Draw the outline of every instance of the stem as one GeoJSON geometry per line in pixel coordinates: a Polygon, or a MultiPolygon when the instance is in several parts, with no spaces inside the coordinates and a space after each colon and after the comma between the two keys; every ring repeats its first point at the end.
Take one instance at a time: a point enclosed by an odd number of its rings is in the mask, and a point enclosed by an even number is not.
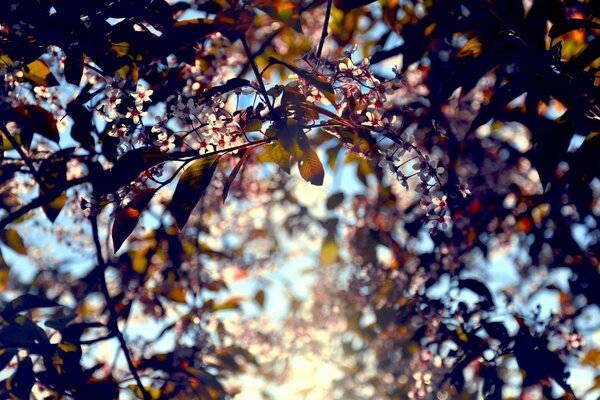
{"type": "Polygon", "coordinates": [[[31,159],[25,153],[14,137],[10,134],[3,124],[0,126],[0,130],[9,141],[13,147],[19,154],[23,160],[30,170],[35,179],[40,186],[40,188],[45,188],[45,185],[37,171],[31,159]]]}
{"type": "Polygon", "coordinates": [[[0,221],[0,230],[6,227],[10,223],[16,220],[30,211],[47,204],[52,201],[64,191],[70,188],[91,181],[91,176],[85,176],[80,178],[74,179],[66,182],[65,185],[45,193],[34,199],[26,205],[10,213],[0,221]]]}
{"type": "Polygon", "coordinates": [[[328,35],[328,26],[331,12],[332,4],[332,0],[328,0],[327,3],[326,13],[321,36],[316,55],[318,59],[322,57],[321,56],[325,40],[328,35]]]}
{"type": "Polygon", "coordinates": [[[151,397],[142,384],[141,379],[134,365],[125,339],[118,326],[118,314],[109,292],[105,275],[106,267],[107,267],[102,255],[101,247],[98,230],[97,217],[93,214],[90,219],[91,219],[93,239],[95,244],[96,250],[97,261],[101,272],[99,276],[101,291],[105,299],[109,313],[109,323],[108,325],[110,329],[118,339],[130,370],[145,400],[151,400],[151,397]]]}
{"type": "Polygon", "coordinates": [[[260,86],[261,91],[266,103],[269,110],[271,114],[274,114],[274,109],[269,99],[266,88],[264,82],[260,73],[248,44],[247,39],[246,41],[245,35],[241,35],[241,40],[246,53],[255,75],[260,86]]]}

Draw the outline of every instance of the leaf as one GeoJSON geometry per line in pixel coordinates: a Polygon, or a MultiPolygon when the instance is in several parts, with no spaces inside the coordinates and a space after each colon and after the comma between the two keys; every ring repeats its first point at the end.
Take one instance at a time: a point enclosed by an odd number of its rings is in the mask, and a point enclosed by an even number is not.
{"type": "Polygon", "coordinates": [[[228,177],[225,183],[222,194],[222,199],[224,203],[226,199],[229,191],[229,190],[239,171],[249,155],[252,149],[248,150],[249,149],[243,149],[240,154],[241,155],[240,159],[228,177]]]}
{"type": "Polygon", "coordinates": [[[600,367],[600,350],[593,348],[591,348],[585,355],[580,362],[585,365],[589,365],[593,367],[593,368],[597,368],[600,367]]]}
{"type": "Polygon", "coordinates": [[[280,144],[294,159],[299,160],[303,157],[304,151],[310,148],[307,138],[302,126],[294,121],[278,121],[276,127],[276,134],[280,144]]]}
{"type": "Polygon", "coordinates": [[[18,350],[17,349],[9,348],[2,348],[4,349],[0,349],[0,371],[1,371],[9,364],[13,357],[17,354],[18,350]]]}
{"type": "Polygon", "coordinates": [[[193,161],[183,172],[179,180],[169,207],[169,209],[174,216],[178,227],[183,228],[187,222],[191,213],[201,198],[209,184],[212,177],[217,166],[218,155],[210,155],[193,161]]]}
{"type": "Polygon", "coordinates": [[[307,151],[305,151],[302,158],[299,162],[298,166],[301,176],[308,182],[314,185],[321,186],[324,180],[324,169],[322,164],[315,150],[311,148],[307,151]]]}
{"type": "Polygon", "coordinates": [[[0,239],[5,245],[9,247],[14,251],[22,255],[27,255],[27,249],[24,244],[23,240],[18,231],[12,228],[7,228],[0,232],[0,239]]]}
{"type": "Polygon", "coordinates": [[[104,193],[110,193],[114,192],[124,185],[132,182],[143,172],[154,166],[166,161],[166,155],[162,153],[157,149],[153,147],[142,147],[130,151],[119,158],[110,170],[106,173],[99,176],[94,183],[97,191],[104,193]]]}
{"type": "Polygon", "coordinates": [[[31,348],[38,344],[48,342],[45,332],[30,319],[22,315],[17,315],[13,323],[0,329],[0,345],[3,347],[20,347],[31,348]]]}
{"type": "Polygon", "coordinates": [[[41,308],[56,307],[61,305],[56,302],[41,296],[30,294],[25,294],[18,297],[7,304],[4,309],[3,313],[6,315],[14,315],[20,312],[30,310],[30,309],[41,308]]]}
{"type": "Polygon", "coordinates": [[[301,34],[303,34],[302,28],[301,26],[300,11],[299,7],[291,1],[281,0],[274,1],[264,0],[254,1],[254,5],[267,14],[275,20],[282,22],[301,34]]]}
{"type": "Polygon", "coordinates": [[[30,357],[28,356],[21,360],[20,361],[17,370],[13,376],[8,379],[7,388],[10,393],[12,398],[25,399],[29,399],[31,394],[31,390],[35,381],[35,377],[33,369],[33,363],[30,357]]]}
{"type": "Polygon", "coordinates": [[[258,305],[262,308],[264,308],[265,297],[265,293],[264,290],[258,290],[255,294],[254,298],[258,305]]]}
{"type": "Polygon", "coordinates": [[[331,210],[336,208],[337,207],[342,204],[343,201],[345,196],[343,192],[337,192],[339,193],[332,194],[327,200],[326,205],[327,209],[331,210]]]}
{"type": "Polygon", "coordinates": [[[117,252],[123,243],[135,228],[139,220],[142,213],[146,208],[157,190],[158,189],[150,188],[138,192],[128,204],[116,213],[112,231],[112,236],[114,251],[117,252]]]}
{"type": "Polygon", "coordinates": [[[503,323],[499,322],[485,322],[485,321],[481,324],[490,337],[494,338],[504,343],[510,337],[508,332],[506,328],[503,323]]]}
{"type": "Polygon", "coordinates": [[[210,311],[213,312],[222,311],[225,310],[238,309],[243,298],[239,297],[233,297],[223,302],[211,306],[210,311]]]}
{"type": "Polygon", "coordinates": [[[239,38],[252,27],[254,17],[253,13],[245,10],[239,11],[230,8],[218,13],[214,21],[216,29],[233,42],[239,38]]]}
{"type": "Polygon", "coordinates": [[[280,64],[285,66],[303,79],[310,84],[316,87],[332,104],[336,104],[337,99],[333,87],[330,83],[323,79],[308,71],[303,70],[285,62],[279,60],[273,57],[269,57],[269,64],[280,64]]]}
{"type": "Polygon", "coordinates": [[[456,58],[471,57],[477,58],[482,52],[483,45],[478,37],[473,37],[462,47],[456,56],[456,58]]]}
{"type": "Polygon", "coordinates": [[[263,121],[257,118],[253,118],[248,121],[244,128],[244,132],[254,132],[259,131],[261,130],[263,125],[263,121]]]}
{"type": "Polygon", "coordinates": [[[335,237],[331,235],[327,235],[323,241],[322,245],[319,259],[322,266],[329,266],[335,264],[339,259],[339,253],[338,246],[336,242],[335,237]]]}
{"type": "Polygon", "coordinates": [[[22,134],[33,135],[33,133],[37,133],[48,139],[58,143],[60,139],[56,121],[53,114],[40,106],[28,104],[17,106],[14,110],[14,121],[22,127],[22,134]]]}
{"type": "Polygon", "coordinates": [[[171,289],[167,297],[171,300],[178,303],[182,304],[186,304],[187,303],[186,294],[187,294],[186,290],[181,287],[176,287],[176,286],[172,288],[171,289]]]}
{"type": "Polygon", "coordinates": [[[46,87],[59,85],[56,79],[52,74],[48,66],[43,61],[39,60],[35,60],[22,68],[23,77],[31,82],[37,86],[42,86],[46,87]]]}
{"type": "Polygon", "coordinates": [[[458,281],[458,287],[462,289],[468,289],[472,291],[485,299],[490,305],[494,304],[492,295],[486,285],[480,281],[475,279],[462,279],[458,281]]]}
{"type": "Polygon", "coordinates": [[[251,86],[251,83],[247,79],[239,78],[232,78],[226,82],[222,85],[216,86],[209,88],[200,94],[202,96],[198,103],[203,103],[208,101],[216,95],[220,94],[224,94],[237,89],[244,87],[251,86]]]}
{"type": "MultiPolygon", "coordinates": [[[[148,386],[144,386],[145,391],[149,394],[151,399],[153,400],[157,400],[161,398],[161,393],[160,389],[154,387],[148,386]]],[[[135,384],[131,384],[127,386],[133,393],[134,393],[137,398],[141,399],[145,399],[144,395],[140,387],[135,384]]]]}
{"type": "Polygon", "coordinates": [[[66,192],[62,192],[60,195],[50,202],[42,206],[43,211],[49,220],[53,223],[56,219],[60,213],[67,201],[67,196],[66,192]]]}
{"type": "Polygon", "coordinates": [[[582,29],[600,29],[600,24],[589,20],[583,19],[565,19],[565,20],[554,23],[551,28],[549,32],[549,36],[553,39],[568,32],[575,30],[582,29]]]}
{"type": "Polygon", "coordinates": [[[276,164],[283,170],[289,174],[291,165],[291,157],[289,153],[282,147],[279,141],[275,141],[271,143],[264,146],[266,153],[266,158],[270,161],[276,164]]]}

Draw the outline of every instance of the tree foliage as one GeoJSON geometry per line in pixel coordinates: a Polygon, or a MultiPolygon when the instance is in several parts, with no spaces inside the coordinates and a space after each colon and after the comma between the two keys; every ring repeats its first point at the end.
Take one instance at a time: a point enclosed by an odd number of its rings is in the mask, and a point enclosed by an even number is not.
{"type": "Polygon", "coordinates": [[[173,1],[161,0],[70,2],[62,0],[13,0],[0,3],[0,209],[0,289],[4,303],[0,316],[0,364],[4,369],[0,391],[8,398],[228,398],[236,395],[235,375],[252,373],[267,379],[281,379],[284,361],[272,355],[321,347],[306,328],[334,332],[342,378],[332,383],[327,398],[513,398],[537,395],[547,399],[592,396],[600,387],[598,342],[592,337],[598,317],[600,276],[598,266],[600,167],[598,163],[600,18],[597,2],[580,0],[334,1],[173,1]],[[307,250],[319,265],[309,270],[315,280],[312,299],[304,304],[292,297],[284,332],[250,318],[228,318],[253,302],[263,309],[269,291],[259,287],[252,298],[230,296],[228,274],[259,277],[279,262],[285,271],[293,240],[310,240],[307,250]],[[334,186],[322,203],[311,197],[312,186],[334,186]],[[135,335],[127,326],[133,319],[157,332],[135,335]],[[498,258],[513,277],[498,278],[493,266],[498,258]],[[592,369],[593,382],[581,382],[585,368],[592,369]],[[30,276],[16,271],[26,259],[30,276]]]}

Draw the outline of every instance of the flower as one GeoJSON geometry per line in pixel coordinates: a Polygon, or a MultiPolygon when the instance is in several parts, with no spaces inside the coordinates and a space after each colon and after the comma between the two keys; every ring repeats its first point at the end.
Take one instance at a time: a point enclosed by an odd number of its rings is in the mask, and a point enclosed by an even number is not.
{"type": "Polygon", "coordinates": [[[154,144],[159,147],[161,152],[165,152],[165,153],[171,150],[175,147],[175,136],[173,135],[169,136],[165,133],[158,135],[158,140],[155,141],[154,144]]]}
{"type": "Polygon", "coordinates": [[[137,91],[133,93],[131,93],[131,96],[134,97],[136,106],[141,105],[145,102],[149,102],[151,101],[150,97],[153,93],[153,90],[149,89],[145,89],[143,86],[139,85],[137,87],[137,91]]]}
{"type": "Polygon", "coordinates": [[[471,195],[471,191],[469,189],[468,184],[463,181],[463,180],[459,178],[459,182],[457,185],[459,191],[463,197],[464,198],[465,198],[469,195],[471,195]]]}
{"type": "Polygon", "coordinates": [[[447,209],[447,204],[446,200],[447,196],[445,194],[441,199],[437,197],[433,197],[431,201],[434,206],[435,204],[434,213],[438,214],[447,209]]]}

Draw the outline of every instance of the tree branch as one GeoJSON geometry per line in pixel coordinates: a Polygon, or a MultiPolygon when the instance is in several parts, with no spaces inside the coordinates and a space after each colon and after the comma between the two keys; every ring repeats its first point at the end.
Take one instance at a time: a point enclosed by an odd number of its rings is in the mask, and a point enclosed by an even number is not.
{"type": "Polygon", "coordinates": [[[332,4],[332,0],[328,0],[327,3],[326,13],[321,36],[316,55],[319,59],[321,56],[325,40],[328,35],[328,27],[331,11],[332,4]]]}
{"type": "Polygon", "coordinates": [[[30,211],[50,203],[64,191],[72,187],[89,182],[91,178],[88,175],[80,178],[74,179],[66,182],[64,186],[48,191],[31,201],[31,202],[12,212],[1,220],[0,221],[0,230],[5,228],[9,224],[13,222],[30,211]]]}
{"type": "Polygon", "coordinates": [[[120,343],[121,348],[126,359],[129,369],[133,376],[145,400],[151,400],[151,397],[142,384],[141,379],[132,360],[126,341],[118,326],[118,314],[109,292],[105,275],[106,265],[102,255],[101,247],[98,230],[97,217],[93,214],[90,219],[91,221],[93,238],[96,250],[97,261],[101,271],[99,276],[101,291],[105,299],[109,313],[109,323],[108,325],[112,333],[116,336],[120,343]]]}
{"type": "Polygon", "coordinates": [[[7,130],[3,122],[0,126],[0,130],[9,141],[13,147],[19,154],[23,160],[30,170],[31,173],[41,188],[45,188],[45,185],[37,171],[34,165],[32,160],[26,155],[21,146],[16,140],[7,130]]]}
{"type": "Polygon", "coordinates": [[[255,61],[246,39],[244,35],[242,35],[241,38],[242,43],[248,58],[261,89],[262,94],[265,99],[266,104],[271,114],[274,116],[274,109],[269,99],[265,85],[261,75],[255,61]]]}

